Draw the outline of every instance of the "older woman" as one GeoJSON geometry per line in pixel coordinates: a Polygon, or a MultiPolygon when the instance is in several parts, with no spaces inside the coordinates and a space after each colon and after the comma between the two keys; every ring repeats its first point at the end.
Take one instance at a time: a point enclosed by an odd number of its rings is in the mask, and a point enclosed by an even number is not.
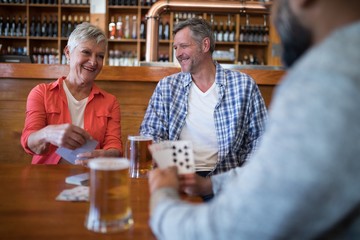
{"type": "Polygon", "coordinates": [[[69,37],[68,43],[64,50],[70,68],[69,75],[61,77],[56,81],[48,84],[39,84],[31,90],[27,100],[25,124],[21,138],[21,143],[26,152],[33,155],[32,164],[57,164],[63,162],[62,157],[55,152],[58,147],[63,147],[71,149],[75,149],[85,144],[88,139],[94,139],[98,141],[98,145],[94,151],[81,154],[78,158],[91,158],[101,156],[117,157],[122,154],[120,119],[120,107],[116,97],[97,87],[94,81],[102,68],[107,45],[106,35],[98,28],[88,23],[79,24],[69,37]]]}

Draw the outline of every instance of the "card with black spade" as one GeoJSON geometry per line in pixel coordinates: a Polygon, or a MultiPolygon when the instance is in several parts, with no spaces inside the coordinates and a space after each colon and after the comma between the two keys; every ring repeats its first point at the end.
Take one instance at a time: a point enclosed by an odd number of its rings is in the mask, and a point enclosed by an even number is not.
{"type": "Polygon", "coordinates": [[[157,164],[158,168],[166,168],[170,166],[177,166],[179,174],[195,173],[195,166],[193,154],[192,143],[189,141],[163,141],[165,142],[155,143],[149,146],[149,149],[151,153],[153,158],[157,164]]]}

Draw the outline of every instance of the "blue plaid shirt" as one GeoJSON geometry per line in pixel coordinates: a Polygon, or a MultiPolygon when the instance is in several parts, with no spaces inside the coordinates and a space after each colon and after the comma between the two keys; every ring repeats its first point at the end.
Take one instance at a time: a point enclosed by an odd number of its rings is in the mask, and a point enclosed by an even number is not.
{"type": "MultiPolygon", "coordinates": [[[[211,174],[217,174],[242,165],[258,144],[261,135],[263,134],[267,117],[267,112],[265,104],[257,85],[251,77],[243,73],[222,68],[219,64],[216,63],[216,72],[215,81],[219,90],[219,99],[214,111],[214,116],[218,147],[218,161],[211,174]]],[[[186,119],[188,112],[188,98],[192,81],[191,74],[181,72],[163,78],[157,85],[151,98],[140,129],[140,134],[153,137],[156,142],[166,140],[178,140],[186,119]]]]}

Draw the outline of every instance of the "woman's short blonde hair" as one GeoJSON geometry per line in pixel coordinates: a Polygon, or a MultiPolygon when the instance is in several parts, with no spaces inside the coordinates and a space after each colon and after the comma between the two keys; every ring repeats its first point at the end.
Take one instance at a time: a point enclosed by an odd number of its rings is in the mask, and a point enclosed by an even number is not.
{"type": "Polygon", "coordinates": [[[97,44],[103,41],[105,42],[105,46],[107,46],[107,40],[106,36],[102,30],[95,26],[87,22],[84,22],[80,24],[76,26],[76,27],[72,32],[69,37],[67,45],[70,53],[79,45],[79,43],[91,40],[95,40],[97,44]]]}

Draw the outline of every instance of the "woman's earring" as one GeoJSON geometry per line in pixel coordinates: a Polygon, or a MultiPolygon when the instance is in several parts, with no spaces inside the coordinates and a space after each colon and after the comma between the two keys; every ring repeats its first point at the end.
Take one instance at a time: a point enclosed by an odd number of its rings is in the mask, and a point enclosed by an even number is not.
{"type": "Polygon", "coordinates": [[[68,57],[67,61],[67,64],[70,64],[70,59],[68,57]]]}

